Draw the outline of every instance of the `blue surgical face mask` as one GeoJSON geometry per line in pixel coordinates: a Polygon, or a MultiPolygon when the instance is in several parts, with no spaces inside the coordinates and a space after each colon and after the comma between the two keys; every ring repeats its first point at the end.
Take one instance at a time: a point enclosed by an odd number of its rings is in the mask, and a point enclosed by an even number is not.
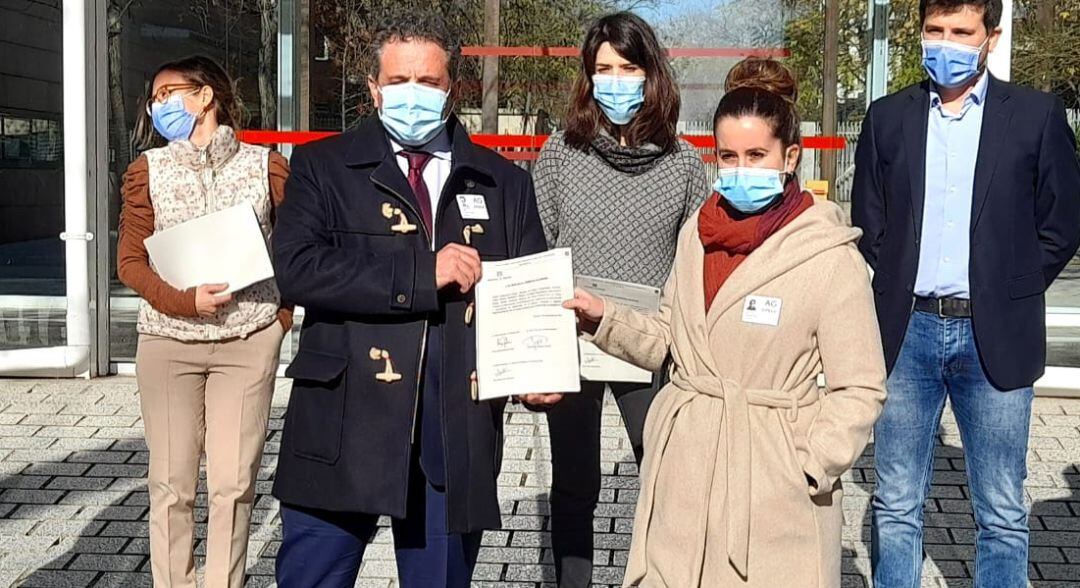
{"type": "Polygon", "coordinates": [[[981,71],[980,61],[983,48],[989,39],[977,47],[941,40],[923,40],[922,44],[924,68],[934,83],[941,87],[950,88],[960,86],[977,76],[981,71]]]}
{"type": "Polygon", "coordinates": [[[384,86],[380,88],[382,99],[379,117],[387,131],[400,143],[407,146],[417,146],[425,144],[435,137],[445,126],[447,119],[444,113],[449,92],[412,82],[384,86]]]}
{"type": "Polygon", "coordinates": [[[774,203],[783,194],[783,172],[774,169],[737,167],[735,168],[722,168],[713,187],[731,206],[742,213],[749,214],[757,213],[774,203]]]}
{"type": "Polygon", "coordinates": [[[616,125],[626,125],[640,109],[644,101],[644,94],[645,76],[615,76],[603,74],[592,75],[593,87],[593,96],[609,120],[616,125]]]}
{"type": "Polygon", "coordinates": [[[185,108],[183,95],[178,93],[172,95],[163,103],[154,102],[151,107],[151,116],[153,125],[159,134],[169,142],[189,140],[195,126],[197,117],[185,108]]]}

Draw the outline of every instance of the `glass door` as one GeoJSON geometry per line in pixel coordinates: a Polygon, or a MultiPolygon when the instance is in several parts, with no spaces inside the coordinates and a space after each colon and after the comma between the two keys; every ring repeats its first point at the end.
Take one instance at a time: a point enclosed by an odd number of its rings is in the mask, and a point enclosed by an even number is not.
{"type": "Polygon", "coordinates": [[[68,345],[66,247],[60,236],[65,229],[65,159],[63,133],[63,46],[61,1],[26,3],[4,3],[0,7],[0,52],[4,56],[0,79],[0,167],[0,376],[48,364],[49,351],[68,345]]]}

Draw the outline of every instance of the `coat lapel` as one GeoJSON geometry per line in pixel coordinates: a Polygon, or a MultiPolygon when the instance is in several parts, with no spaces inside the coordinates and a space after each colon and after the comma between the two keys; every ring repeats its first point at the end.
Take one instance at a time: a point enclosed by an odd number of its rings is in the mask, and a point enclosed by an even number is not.
{"type": "Polygon", "coordinates": [[[716,375],[718,371],[708,340],[708,329],[696,328],[692,325],[700,325],[707,322],[704,289],[704,249],[701,244],[698,229],[698,213],[694,213],[687,221],[688,230],[684,231],[682,240],[678,245],[679,255],[674,270],[677,274],[675,280],[678,286],[679,305],[683,323],[688,326],[686,330],[692,343],[686,351],[692,354],[696,360],[696,366],[702,366],[709,374],[716,375]]]}
{"type": "Polygon", "coordinates": [[[927,130],[929,111],[929,94],[926,84],[922,84],[919,90],[911,95],[904,111],[902,124],[906,156],[909,168],[908,173],[910,181],[910,195],[912,207],[912,218],[916,237],[920,236],[924,209],[927,130]]]}
{"type": "Polygon", "coordinates": [[[974,178],[971,225],[971,230],[974,230],[987,200],[991,184],[997,165],[997,160],[1006,137],[1012,113],[1006,104],[1010,97],[1004,84],[992,77],[990,77],[982,123],[974,178]]]}
{"type": "Polygon", "coordinates": [[[371,181],[382,188],[392,197],[398,200],[403,207],[413,213],[413,218],[418,220],[422,218],[411,188],[396,159],[397,155],[393,152],[385,130],[377,117],[372,116],[364,120],[353,134],[346,156],[345,164],[351,167],[366,167],[375,166],[370,175],[371,181]]]}

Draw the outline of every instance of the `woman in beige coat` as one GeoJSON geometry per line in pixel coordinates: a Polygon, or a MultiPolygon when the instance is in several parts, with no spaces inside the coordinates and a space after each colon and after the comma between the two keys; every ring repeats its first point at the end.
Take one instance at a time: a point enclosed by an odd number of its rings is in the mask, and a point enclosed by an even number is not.
{"type": "Polygon", "coordinates": [[[840,586],[842,511],[840,477],[862,452],[884,401],[885,369],[866,267],[854,245],[861,232],[850,227],[838,207],[802,192],[793,174],[800,155],[799,121],[794,107],[795,83],[789,71],[775,61],[751,59],[738,64],[727,80],[727,91],[716,113],[717,152],[721,170],[714,194],[682,228],[674,265],[659,314],[642,314],[579,290],[565,306],[576,310],[589,339],[613,355],[650,370],[658,370],[670,351],[674,361],[670,383],[661,391],[650,410],[645,429],[645,459],[625,586],[722,587],[733,586],[823,588],[840,586]],[[824,373],[826,388],[817,384],[824,373]]]}

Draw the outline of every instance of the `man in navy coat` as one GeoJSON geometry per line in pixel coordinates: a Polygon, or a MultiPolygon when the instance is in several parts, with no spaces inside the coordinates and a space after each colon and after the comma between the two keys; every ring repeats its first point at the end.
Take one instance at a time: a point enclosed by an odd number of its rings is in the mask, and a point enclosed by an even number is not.
{"type": "MultiPolygon", "coordinates": [[[[481,531],[500,526],[497,479],[501,457],[504,402],[477,402],[472,288],[481,277],[481,263],[542,252],[546,247],[529,174],[496,154],[473,144],[463,126],[448,112],[459,48],[441,20],[424,14],[403,16],[380,25],[371,48],[379,63],[368,83],[380,115],[364,121],[357,130],[296,149],[273,240],[274,260],[282,296],[306,309],[299,349],[286,375],[294,379],[273,493],[282,503],[284,539],[277,558],[277,580],[282,588],[352,587],[380,514],[391,516],[399,577],[403,587],[468,586],[479,548],[481,531]]],[[[556,394],[522,397],[528,405],[543,407],[559,401],[556,394]]]]}
{"type": "Polygon", "coordinates": [[[934,468],[934,446],[945,401],[949,399],[962,439],[976,526],[975,585],[981,588],[1027,586],[1028,522],[1023,489],[1034,381],[1045,371],[1045,292],[1076,252],[1080,238],[1080,175],[1073,136],[1061,101],[1052,95],[1002,82],[986,71],[985,64],[1000,35],[1001,0],[921,0],[924,66],[931,79],[879,100],[870,107],[857,147],[852,219],[864,232],[859,248],[874,270],[873,286],[889,374],[887,399],[875,432],[876,488],[873,499],[872,561],[875,587],[884,588],[918,586],[922,563],[923,511],[934,468]]]}

